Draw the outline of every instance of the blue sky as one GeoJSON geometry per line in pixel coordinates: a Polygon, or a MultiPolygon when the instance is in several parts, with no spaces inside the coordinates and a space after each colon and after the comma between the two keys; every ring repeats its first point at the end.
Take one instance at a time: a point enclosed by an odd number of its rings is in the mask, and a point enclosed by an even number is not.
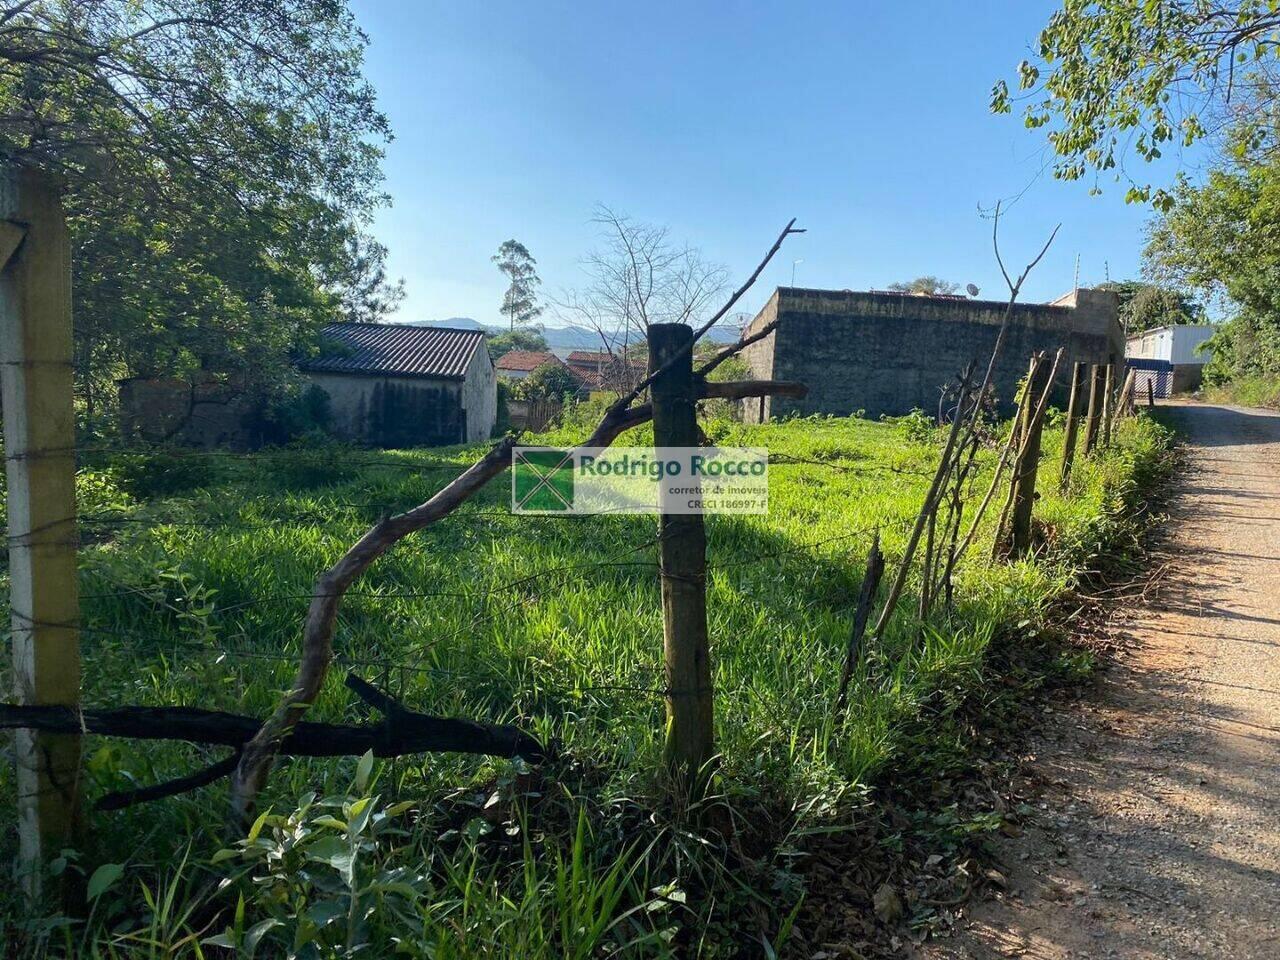
{"type": "MultiPolygon", "coordinates": [[[[524,241],[536,257],[548,296],[582,283],[580,260],[599,241],[591,210],[602,203],[638,219],[668,225],[674,235],[743,278],[792,215],[808,232],[789,241],[744,305],[753,312],[777,285],[789,283],[794,259],[798,286],[864,289],[927,273],[981,287],[983,298],[1005,296],[980,208],[1021,193],[1001,226],[1007,261],[1023,264],[1060,220],[1059,238],[1024,290],[1025,300],[1048,300],[1070,288],[1078,253],[1082,284],[1137,274],[1147,209],[1124,204],[1122,186],[1105,182],[1102,196],[1089,196],[1087,184],[1055,182],[1047,171],[1043,135],[987,111],[989,88],[998,77],[1011,78],[1055,4],[1050,2],[793,3],[540,3],[355,0],[356,14],[372,40],[366,69],[396,132],[384,165],[393,206],[379,214],[373,231],[390,249],[390,273],[406,280],[407,297],[395,320],[436,320],[461,315],[496,324],[504,280],[488,259],[508,236],[524,241]]],[[[1141,173],[1165,183],[1178,161],[1141,173]]]]}

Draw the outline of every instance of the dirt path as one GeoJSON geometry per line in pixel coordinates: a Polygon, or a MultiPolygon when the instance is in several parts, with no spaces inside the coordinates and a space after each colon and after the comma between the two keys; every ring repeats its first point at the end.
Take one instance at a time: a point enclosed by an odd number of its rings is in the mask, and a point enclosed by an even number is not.
{"type": "Polygon", "coordinates": [[[1027,760],[1025,794],[1037,811],[1033,828],[1000,844],[1009,879],[1006,895],[972,907],[968,930],[923,952],[928,958],[1232,958],[1280,958],[1280,415],[1241,409],[1187,404],[1170,410],[1190,445],[1188,463],[1171,507],[1170,535],[1158,561],[1168,564],[1157,599],[1124,612],[1123,628],[1137,644],[1077,707],[1059,711],[1027,760]]]}

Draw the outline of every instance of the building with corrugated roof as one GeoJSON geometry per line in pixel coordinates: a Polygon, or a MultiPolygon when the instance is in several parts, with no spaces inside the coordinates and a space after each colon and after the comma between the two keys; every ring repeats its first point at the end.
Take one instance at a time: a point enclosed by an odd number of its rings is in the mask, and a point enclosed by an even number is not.
{"type": "Polygon", "coordinates": [[[322,353],[299,364],[301,371],[329,397],[330,429],[335,435],[354,442],[379,447],[431,446],[487,440],[493,431],[497,412],[495,368],[485,347],[483,331],[399,324],[335,323],[324,327],[322,353]]]}

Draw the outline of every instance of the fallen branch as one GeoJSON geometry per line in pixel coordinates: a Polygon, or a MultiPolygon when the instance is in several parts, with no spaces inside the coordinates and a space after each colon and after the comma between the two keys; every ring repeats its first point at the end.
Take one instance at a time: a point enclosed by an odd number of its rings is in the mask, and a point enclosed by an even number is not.
{"type": "MultiPolygon", "coordinates": [[[[379,723],[348,725],[302,721],[296,723],[278,751],[286,755],[313,757],[358,756],[370,751],[379,758],[431,752],[454,752],[542,762],[552,754],[536,738],[514,726],[432,716],[412,711],[359,677],[348,675],[346,685],[383,715],[379,723]]],[[[152,786],[108,795],[99,802],[99,809],[115,809],[199,788],[233,772],[243,747],[253,739],[263,725],[259,718],[199,708],[130,706],[96,710],[62,706],[0,704],[0,729],[29,728],[55,733],[86,733],[135,739],[180,741],[233,748],[237,752],[196,773],[152,786]]]]}

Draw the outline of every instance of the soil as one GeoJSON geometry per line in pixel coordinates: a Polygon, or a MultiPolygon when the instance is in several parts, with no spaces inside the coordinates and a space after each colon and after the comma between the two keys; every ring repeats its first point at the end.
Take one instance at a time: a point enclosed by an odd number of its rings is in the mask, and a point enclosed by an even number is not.
{"type": "Polygon", "coordinates": [[[919,947],[920,960],[996,958],[1280,959],[1280,530],[1280,413],[1178,402],[1162,413],[1186,438],[1186,461],[1174,488],[1167,529],[1154,551],[1152,587],[1110,617],[1116,643],[1125,647],[1078,704],[1054,707],[1024,756],[1016,792],[1032,811],[1022,832],[997,840],[1003,890],[972,906],[952,937],[919,947]]]}

